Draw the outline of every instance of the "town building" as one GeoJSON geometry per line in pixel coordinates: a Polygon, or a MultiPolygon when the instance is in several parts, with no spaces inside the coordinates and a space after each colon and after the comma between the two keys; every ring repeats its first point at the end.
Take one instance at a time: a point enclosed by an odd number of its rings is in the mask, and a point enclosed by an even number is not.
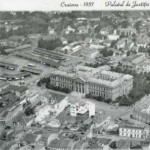
{"type": "Polygon", "coordinates": [[[132,70],[134,70],[138,72],[149,72],[150,70],[150,59],[144,54],[135,54],[137,55],[132,55],[126,58],[122,59],[122,61],[120,61],[121,66],[122,68],[126,68],[132,70]]]}
{"type": "Polygon", "coordinates": [[[119,128],[119,135],[122,136],[130,138],[139,138],[142,139],[140,138],[144,139],[148,137],[149,133],[149,128],[144,127],[140,127],[128,125],[120,125],[119,128]]]}
{"type": "Polygon", "coordinates": [[[127,27],[129,28],[122,28],[118,29],[119,33],[119,35],[123,35],[122,34],[126,36],[133,35],[131,34],[136,34],[136,29],[131,27],[127,27]]]}
{"type": "Polygon", "coordinates": [[[119,35],[115,35],[111,34],[113,35],[107,35],[107,38],[112,41],[117,41],[119,39],[119,35]]]}
{"type": "Polygon", "coordinates": [[[54,27],[53,29],[50,25],[48,28],[48,32],[51,36],[51,34],[55,34],[55,32],[54,27]]]}
{"type": "Polygon", "coordinates": [[[133,85],[133,76],[126,74],[122,74],[114,72],[108,71],[109,70],[107,66],[103,66],[93,69],[95,68],[88,67],[84,67],[84,69],[83,70],[83,66],[77,66],[74,71],[70,73],[68,72],[58,70],[51,73],[50,78],[50,84],[57,87],[66,88],[70,89],[72,91],[85,94],[90,94],[94,96],[101,96],[105,98],[106,99],[111,98],[109,99],[115,100],[117,97],[128,94],[131,89],[132,89],[133,85]]]}
{"type": "Polygon", "coordinates": [[[117,49],[123,49],[127,51],[131,50],[134,45],[133,41],[127,38],[123,38],[119,40],[116,44],[117,49]]]}
{"type": "Polygon", "coordinates": [[[132,116],[133,119],[140,121],[145,123],[150,124],[150,105],[149,107],[145,109],[141,109],[139,108],[134,110],[132,116]]]}
{"type": "Polygon", "coordinates": [[[89,115],[88,117],[95,116],[95,103],[89,102],[91,101],[85,101],[81,100],[79,101],[72,101],[68,102],[70,103],[70,115],[74,117],[76,117],[80,114],[85,114],[87,111],[89,115]]]}
{"type": "Polygon", "coordinates": [[[4,110],[2,114],[1,112],[0,119],[0,124],[4,124],[8,125],[12,124],[14,118],[22,111],[23,111],[23,109],[22,105],[18,104],[20,105],[14,106],[13,106],[9,109],[5,111],[4,110]]]}
{"type": "Polygon", "coordinates": [[[1,61],[0,63],[0,67],[11,70],[16,70],[18,67],[18,65],[6,62],[1,61]]]}

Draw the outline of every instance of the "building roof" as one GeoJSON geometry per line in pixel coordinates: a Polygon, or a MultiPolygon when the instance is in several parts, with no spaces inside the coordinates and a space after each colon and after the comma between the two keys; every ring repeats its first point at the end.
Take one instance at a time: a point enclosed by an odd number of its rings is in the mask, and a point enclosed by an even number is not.
{"type": "Polygon", "coordinates": [[[133,129],[144,130],[144,127],[138,126],[126,125],[127,124],[123,125],[120,125],[119,128],[124,128],[133,129]]]}
{"type": "MultiPolygon", "coordinates": [[[[113,81],[104,80],[99,78],[91,77],[90,77],[85,74],[80,74],[70,73],[63,71],[57,70],[53,72],[52,75],[64,76],[74,79],[79,79],[83,81],[84,82],[88,82],[98,84],[102,84],[106,86],[113,87],[119,85],[125,80],[132,79],[133,77],[133,76],[126,74],[113,73],[112,71],[113,75],[118,77],[119,78],[113,81]]],[[[108,72],[108,74],[111,73],[111,72],[108,72]]],[[[104,73],[106,73],[105,71],[104,73]]]]}
{"type": "Polygon", "coordinates": [[[30,67],[23,66],[22,69],[19,70],[29,72],[31,73],[36,74],[41,74],[43,71],[39,69],[37,69],[30,67]]]}
{"type": "Polygon", "coordinates": [[[21,94],[27,91],[29,89],[25,86],[19,86],[10,84],[8,87],[1,91],[4,93],[10,92],[13,91],[17,91],[21,93],[21,94]]]}
{"type": "Polygon", "coordinates": [[[31,74],[26,72],[25,73],[13,74],[2,74],[0,77],[0,78],[9,79],[22,78],[20,77],[30,76],[31,74]]]}
{"type": "Polygon", "coordinates": [[[61,148],[67,149],[68,145],[70,142],[70,140],[69,139],[65,139],[61,138],[62,139],[55,139],[50,142],[49,147],[58,148],[62,149],[61,148]]]}
{"type": "Polygon", "coordinates": [[[37,137],[38,136],[30,133],[28,134],[26,134],[25,138],[24,136],[24,141],[28,143],[26,144],[30,144],[34,143],[37,137]]]}
{"type": "Polygon", "coordinates": [[[8,67],[17,68],[18,66],[18,65],[6,62],[0,61],[0,66],[4,67],[8,67]]]}
{"type": "Polygon", "coordinates": [[[6,49],[4,50],[7,54],[8,53],[16,51],[25,50],[32,47],[31,46],[30,44],[24,44],[26,45],[19,46],[13,49],[12,48],[10,49],[6,49]]]}
{"type": "Polygon", "coordinates": [[[0,116],[1,117],[5,118],[9,113],[9,111],[7,110],[3,112],[0,116]]]}

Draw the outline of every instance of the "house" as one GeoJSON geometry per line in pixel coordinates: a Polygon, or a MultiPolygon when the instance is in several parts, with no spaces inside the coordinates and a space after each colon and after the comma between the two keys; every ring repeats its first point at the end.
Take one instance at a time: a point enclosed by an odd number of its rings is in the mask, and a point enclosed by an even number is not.
{"type": "Polygon", "coordinates": [[[143,35],[139,35],[141,36],[137,38],[137,40],[136,44],[139,48],[140,47],[146,48],[150,42],[150,38],[146,35],[145,34],[143,35]]]}
{"type": "Polygon", "coordinates": [[[112,42],[111,40],[107,39],[103,41],[103,44],[107,46],[108,47],[110,47],[112,42]]]}
{"type": "Polygon", "coordinates": [[[133,34],[136,34],[136,29],[131,27],[127,27],[129,28],[122,28],[118,29],[119,33],[119,35],[122,35],[129,36],[133,34]]]}
{"type": "Polygon", "coordinates": [[[104,35],[105,36],[109,34],[113,33],[113,29],[112,26],[106,26],[108,27],[104,27],[100,30],[100,34],[104,35]]]}
{"type": "Polygon", "coordinates": [[[137,71],[138,72],[149,72],[150,70],[150,59],[145,56],[145,54],[138,54],[130,56],[127,58],[122,59],[121,63],[120,61],[121,67],[126,68],[137,71]]]}
{"type": "Polygon", "coordinates": [[[140,127],[128,125],[120,125],[119,128],[119,136],[121,136],[131,138],[136,138],[139,139],[137,138],[143,139],[147,138],[149,134],[149,128],[145,127],[140,127]]]}
{"type": "Polygon", "coordinates": [[[89,28],[83,25],[79,27],[78,27],[77,31],[78,29],[78,34],[87,34],[89,29],[89,28]]]}
{"type": "Polygon", "coordinates": [[[137,109],[134,110],[132,116],[133,119],[140,121],[145,123],[150,124],[150,111],[149,113],[150,106],[149,108],[141,110],[137,109]]]}
{"type": "Polygon", "coordinates": [[[59,120],[57,119],[53,119],[55,118],[48,120],[48,125],[52,127],[53,128],[59,128],[61,125],[59,120]]]}
{"type": "Polygon", "coordinates": [[[36,145],[35,142],[39,140],[40,136],[38,135],[33,134],[29,133],[27,134],[26,134],[23,140],[26,144],[32,145],[36,145]]]}
{"type": "Polygon", "coordinates": [[[23,109],[22,105],[16,105],[18,106],[13,106],[9,109],[1,113],[0,118],[0,123],[4,124],[8,125],[6,124],[11,124],[12,123],[14,118],[21,112],[23,111],[23,109]]]}
{"type": "Polygon", "coordinates": [[[27,116],[29,117],[25,116],[25,114],[23,112],[21,113],[14,118],[13,120],[13,124],[17,127],[17,126],[20,127],[18,126],[23,127],[30,127],[33,122],[33,119],[35,119],[31,116],[27,116]]]}
{"type": "Polygon", "coordinates": [[[120,40],[116,43],[117,49],[124,49],[128,51],[129,50],[131,50],[134,45],[133,41],[127,38],[124,38],[120,40]]]}
{"type": "Polygon", "coordinates": [[[68,44],[68,40],[66,38],[62,37],[61,40],[61,41],[63,45],[67,45],[68,44]]]}
{"type": "Polygon", "coordinates": [[[84,42],[88,44],[92,43],[93,39],[91,38],[87,38],[89,37],[85,38],[84,42]]]}
{"type": "Polygon", "coordinates": [[[62,150],[69,150],[68,147],[69,144],[71,140],[70,139],[63,138],[59,139],[56,139],[52,140],[48,146],[46,147],[53,150],[59,150],[57,149],[62,150]]]}
{"type": "Polygon", "coordinates": [[[89,59],[89,60],[93,60],[97,57],[99,56],[99,50],[98,50],[94,48],[91,48],[88,50],[84,52],[86,53],[82,54],[83,57],[89,59]]]}
{"type": "Polygon", "coordinates": [[[107,35],[107,38],[112,41],[117,41],[119,39],[119,35],[113,35],[109,34],[111,35],[107,35]]]}
{"type": "Polygon", "coordinates": [[[51,36],[51,34],[55,34],[55,32],[54,28],[53,28],[50,26],[48,26],[48,32],[51,36]]]}
{"type": "Polygon", "coordinates": [[[75,29],[70,26],[69,26],[64,30],[65,34],[68,34],[76,32],[75,31],[75,29]]]}

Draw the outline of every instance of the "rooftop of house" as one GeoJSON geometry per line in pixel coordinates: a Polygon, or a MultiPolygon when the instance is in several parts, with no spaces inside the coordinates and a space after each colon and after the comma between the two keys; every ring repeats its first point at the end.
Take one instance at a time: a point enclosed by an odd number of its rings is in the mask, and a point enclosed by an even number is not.
{"type": "Polygon", "coordinates": [[[123,38],[117,42],[116,45],[121,45],[127,43],[125,44],[130,45],[132,42],[133,41],[128,38],[123,38]]]}
{"type": "Polygon", "coordinates": [[[9,66],[7,67],[17,68],[18,66],[18,65],[6,62],[2,61],[0,61],[0,66],[5,66],[3,67],[7,66],[5,67],[9,66]]]}
{"type": "Polygon", "coordinates": [[[37,137],[37,135],[34,135],[30,133],[28,135],[27,133],[23,140],[28,144],[31,144],[35,142],[37,137]]]}
{"type": "Polygon", "coordinates": [[[2,113],[0,116],[0,117],[5,118],[9,113],[9,111],[7,110],[3,112],[2,113]]]}
{"type": "Polygon", "coordinates": [[[27,123],[33,119],[33,117],[28,116],[30,117],[25,116],[25,114],[24,113],[20,113],[15,119],[14,117],[14,122],[18,123],[22,125],[26,125],[27,123]]]}
{"type": "Polygon", "coordinates": [[[41,74],[43,71],[39,69],[37,69],[30,67],[23,66],[21,70],[21,71],[25,71],[38,74],[41,74]]]}
{"type": "Polygon", "coordinates": [[[57,148],[61,148],[64,149],[62,148],[67,149],[68,145],[70,142],[70,141],[71,140],[62,138],[60,139],[55,139],[50,142],[49,147],[57,148]]]}
{"type": "Polygon", "coordinates": [[[19,78],[30,75],[30,73],[26,73],[25,71],[25,73],[11,74],[2,74],[0,77],[3,78],[19,78]]]}
{"type": "Polygon", "coordinates": [[[147,58],[146,59],[145,55],[141,54],[135,54],[137,55],[132,55],[128,57],[123,59],[123,61],[128,61],[134,64],[138,64],[145,61],[147,58]]]}
{"type": "Polygon", "coordinates": [[[145,127],[137,126],[130,125],[124,124],[126,125],[120,125],[119,128],[132,129],[134,129],[137,130],[135,129],[140,130],[144,130],[145,127]]]}

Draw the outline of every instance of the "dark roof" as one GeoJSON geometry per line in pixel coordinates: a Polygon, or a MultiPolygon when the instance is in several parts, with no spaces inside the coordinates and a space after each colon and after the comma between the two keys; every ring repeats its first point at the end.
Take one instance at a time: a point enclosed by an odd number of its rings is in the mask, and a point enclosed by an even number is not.
{"type": "Polygon", "coordinates": [[[37,74],[41,74],[43,71],[39,69],[37,69],[30,67],[22,66],[24,67],[20,70],[22,71],[31,72],[29,73],[37,74]]]}
{"type": "Polygon", "coordinates": [[[136,129],[143,130],[145,128],[143,127],[136,126],[128,125],[124,124],[126,125],[120,125],[119,128],[125,128],[132,129],[136,129]]]}
{"type": "Polygon", "coordinates": [[[10,112],[6,110],[7,111],[4,111],[1,115],[1,117],[5,118],[8,114],[10,112]]]}
{"type": "Polygon", "coordinates": [[[26,72],[25,73],[13,74],[2,74],[0,77],[0,78],[11,79],[19,78],[27,76],[30,76],[31,74],[26,72]]]}
{"type": "Polygon", "coordinates": [[[29,89],[25,86],[21,86],[13,85],[9,85],[8,87],[3,90],[2,89],[2,93],[6,93],[14,91],[19,91],[17,92],[23,93],[27,91],[29,89]]]}
{"type": "Polygon", "coordinates": [[[0,61],[0,66],[4,67],[8,67],[17,68],[18,66],[18,65],[10,63],[0,61]]]}
{"type": "Polygon", "coordinates": [[[25,50],[32,47],[31,46],[30,44],[24,44],[26,45],[19,46],[13,49],[9,49],[3,50],[7,53],[8,53],[16,51],[25,50]]]}
{"type": "Polygon", "coordinates": [[[44,63],[51,66],[51,65],[54,66],[58,67],[59,65],[59,60],[53,59],[54,58],[45,57],[44,54],[39,54],[39,55],[32,53],[17,53],[16,56],[24,58],[35,62],[44,63]]]}
{"type": "Polygon", "coordinates": [[[32,134],[28,134],[24,137],[24,141],[28,144],[30,144],[34,143],[37,137],[37,136],[32,134]]]}

